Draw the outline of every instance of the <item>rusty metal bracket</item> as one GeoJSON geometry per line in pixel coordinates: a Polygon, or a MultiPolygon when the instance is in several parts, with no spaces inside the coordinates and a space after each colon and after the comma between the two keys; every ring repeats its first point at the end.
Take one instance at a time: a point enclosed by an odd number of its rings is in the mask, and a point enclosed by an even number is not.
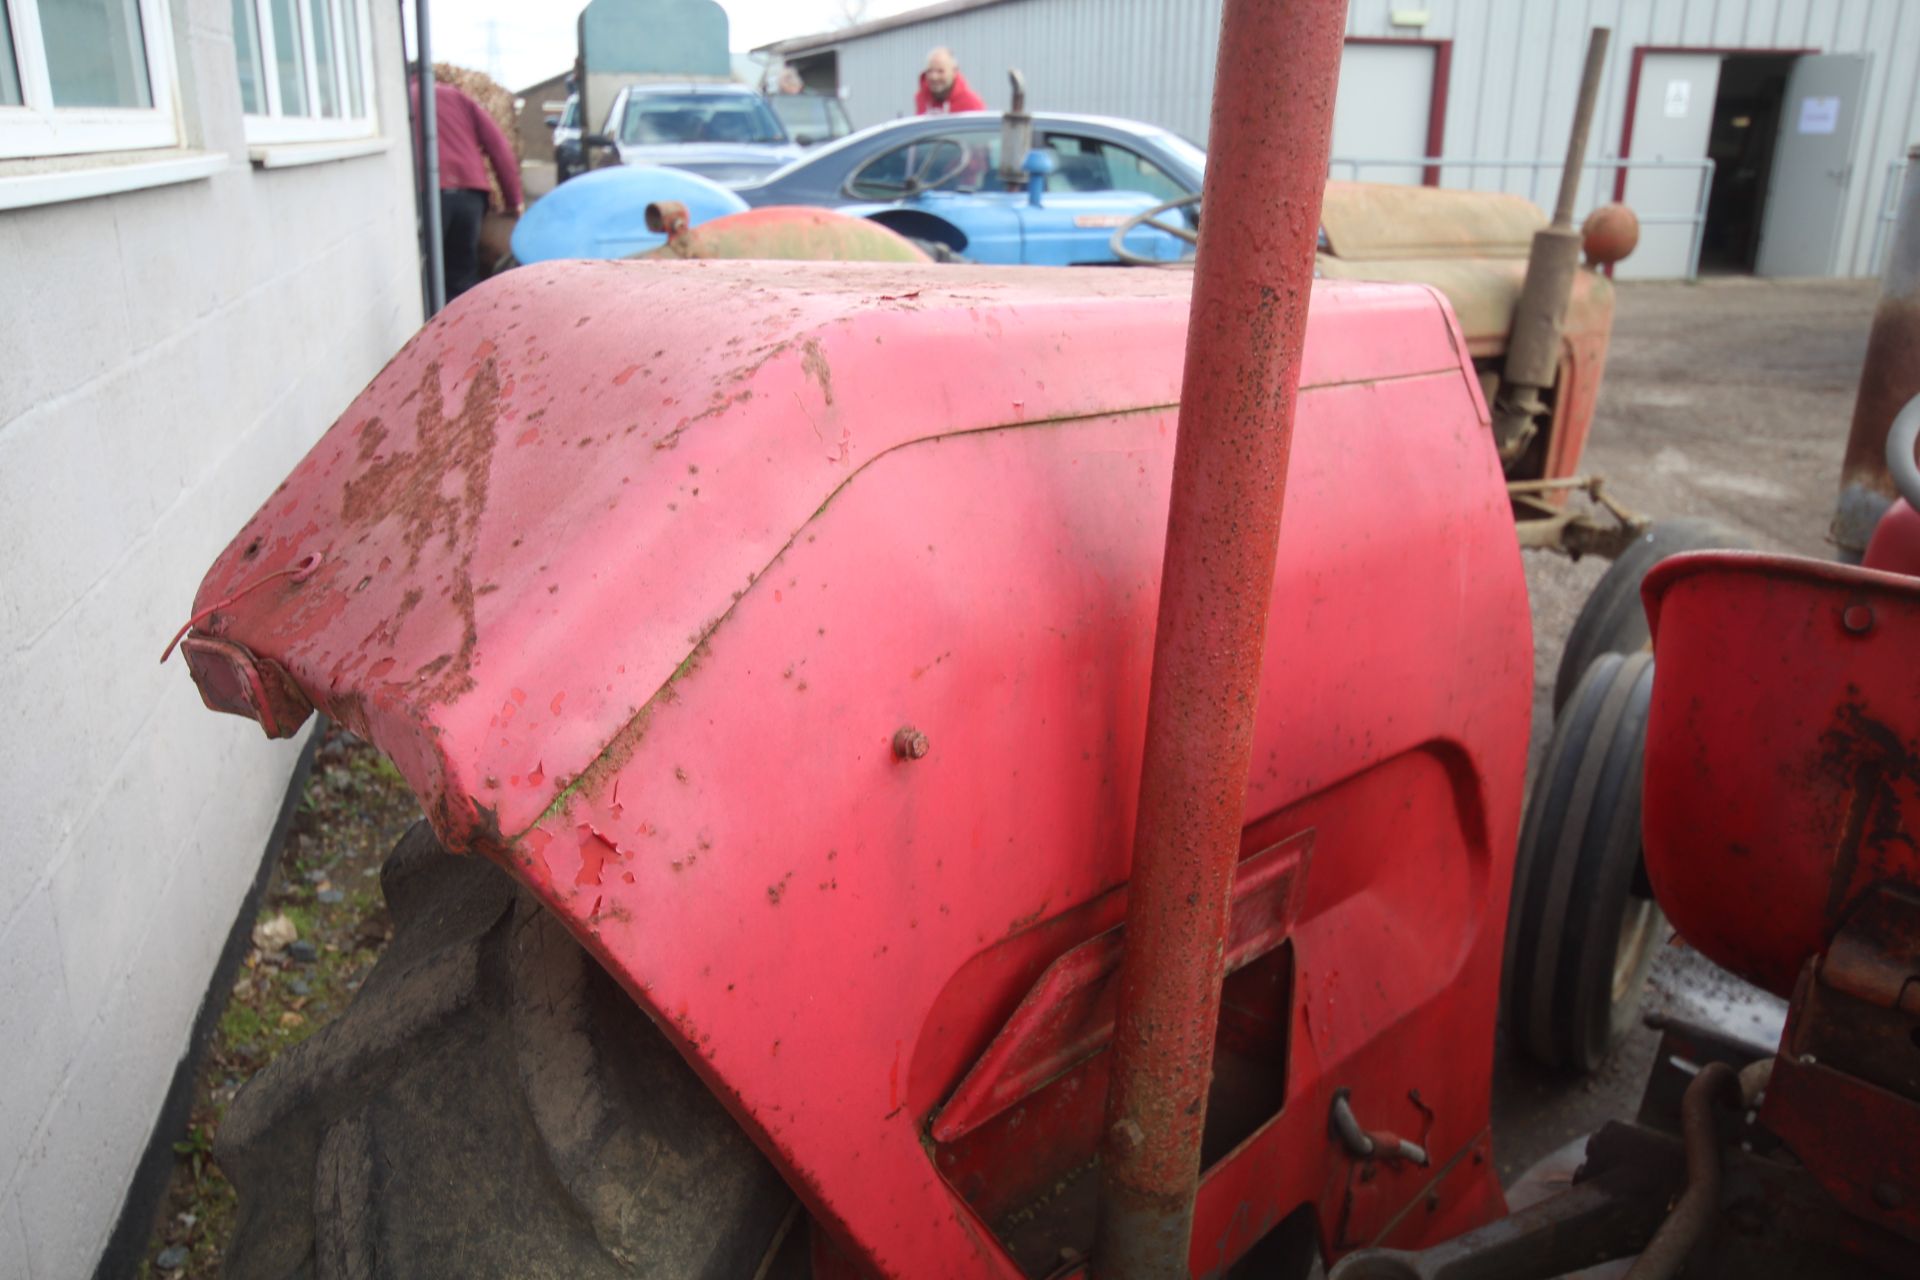
{"type": "Polygon", "coordinates": [[[1834,1200],[1853,1216],[1920,1242],[1920,1040],[1920,897],[1884,884],[1861,895],[1823,957],[1810,961],[1800,976],[1784,1044],[1761,1116],[1834,1200]]]}
{"type": "Polygon", "coordinates": [[[1518,539],[1523,548],[1553,550],[1577,559],[1588,553],[1615,559],[1650,527],[1651,519],[1629,509],[1609,495],[1602,475],[1508,482],[1508,494],[1514,509],[1518,539]],[[1564,497],[1578,492],[1611,517],[1611,524],[1594,518],[1590,513],[1568,505],[1564,497]]]}
{"type": "Polygon", "coordinates": [[[1884,1009],[1920,1018],[1920,910],[1920,899],[1897,889],[1882,887],[1862,896],[1846,925],[1836,934],[1818,973],[1826,986],[1884,1009]]]}
{"type": "MultiPolygon", "coordinates": [[[[1897,1096],[1909,1107],[1920,1103],[1920,979],[1920,897],[1883,884],[1860,895],[1842,927],[1836,932],[1825,956],[1809,962],[1799,981],[1785,1045],[1795,1061],[1817,1063],[1897,1096]]],[[[1920,1203],[1920,1186],[1912,1197],[1920,1203]]]]}
{"type": "Polygon", "coordinates": [[[1920,1105],[1811,1058],[1780,1057],[1761,1112],[1761,1121],[1781,1138],[1833,1201],[1855,1218],[1893,1232],[1910,1241],[1920,1241],[1920,1105]]]}

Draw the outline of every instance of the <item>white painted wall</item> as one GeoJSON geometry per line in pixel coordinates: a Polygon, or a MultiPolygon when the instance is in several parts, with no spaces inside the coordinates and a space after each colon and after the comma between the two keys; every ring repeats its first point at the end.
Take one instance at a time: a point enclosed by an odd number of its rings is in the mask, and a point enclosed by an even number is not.
{"type": "Polygon", "coordinates": [[[0,689],[0,1104],[0,1275],[69,1278],[90,1273],[119,1210],[219,952],[262,855],[298,746],[267,743],[251,723],[205,712],[178,657],[165,669],[155,662],[217,551],[421,320],[410,166],[396,6],[374,3],[379,120],[395,146],[379,155],[272,172],[252,167],[244,145],[227,0],[175,0],[172,32],[191,142],[232,156],[227,170],[195,183],[0,213],[0,689]]]}
{"type": "MultiPolygon", "coordinates": [[[[1557,160],[1564,154],[1589,27],[1606,24],[1615,32],[1589,152],[1594,158],[1615,158],[1620,150],[1634,47],[1675,46],[1868,54],[1870,62],[1836,258],[1836,274],[1875,274],[1872,254],[1890,167],[1920,138],[1920,13],[1917,0],[1427,0],[1423,3],[1350,0],[1348,35],[1451,41],[1452,49],[1444,149],[1448,158],[1557,160]],[[1420,28],[1395,28],[1392,13],[1423,10],[1429,18],[1420,28]]],[[[1006,67],[1022,68],[1034,110],[1102,113],[1142,119],[1205,141],[1222,0],[1002,0],[958,11],[945,8],[853,39],[831,35],[804,42],[807,50],[835,50],[850,117],[863,126],[911,113],[916,75],[933,45],[952,47],[972,84],[992,108],[1007,105],[1006,67]]],[[[1508,190],[1551,204],[1559,172],[1481,168],[1448,168],[1444,184],[1508,190]]],[[[1581,211],[1612,194],[1611,176],[1583,187],[1581,211]]]]}

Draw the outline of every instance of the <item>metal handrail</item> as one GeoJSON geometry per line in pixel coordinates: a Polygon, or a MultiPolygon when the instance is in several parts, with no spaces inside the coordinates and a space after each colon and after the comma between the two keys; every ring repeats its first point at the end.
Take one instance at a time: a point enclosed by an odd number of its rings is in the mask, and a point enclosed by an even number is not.
{"type": "Polygon", "coordinates": [[[1897,219],[1900,194],[1907,164],[1904,159],[1889,163],[1881,204],[1868,259],[1869,274],[1876,277],[1885,271],[1884,255],[1891,249],[1891,230],[1897,219]]]}
{"type": "MultiPolygon", "coordinates": [[[[1697,279],[1707,211],[1716,165],[1710,158],[1680,160],[1626,158],[1586,160],[1580,167],[1588,171],[1692,171],[1700,174],[1693,211],[1689,213],[1636,212],[1642,226],[1681,225],[1690,227],[1686,279],[1697,279]]],[[[1362,170],[1387,168],[1414,169],[1490,169],[1502,172],[1517,170],[1530,171],[1529,197],[1537,203],[1542,174],[1564,170],[1565,158],[1399,157],[1360,157],[1336,156],[1330,160],[1330,173],[1345,169],[1345,176],[1358,181],[1362,170]]]]}

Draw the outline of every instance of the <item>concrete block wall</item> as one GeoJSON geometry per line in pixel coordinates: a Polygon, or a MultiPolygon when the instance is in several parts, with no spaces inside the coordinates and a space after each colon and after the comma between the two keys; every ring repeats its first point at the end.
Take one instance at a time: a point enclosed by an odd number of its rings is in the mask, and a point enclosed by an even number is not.
{"type": "Polygon", "coordinates": [[[204,711],[180,661],[156,662],[217,551],[421,321],[403,71],[396,8],[372,4],[381,132],[394,143],[384,154],[274,171],[252,166],[244,140],[227,0],[173,0],[173,41],[191,146],[229,154],[229,167],[207,180],[0,214],[0,668],[0,1080],[0,1274],[63,1278],[90,1274],[115,1222],[221,948],[262,857],[299,745],[267,742],[252,724],[204,711]]]}

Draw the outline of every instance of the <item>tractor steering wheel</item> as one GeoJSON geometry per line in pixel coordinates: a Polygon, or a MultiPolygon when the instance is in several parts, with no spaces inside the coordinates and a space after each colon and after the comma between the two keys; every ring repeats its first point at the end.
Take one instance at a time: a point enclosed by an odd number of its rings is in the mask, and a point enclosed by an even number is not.
{"type": "Polygon", "coordinates": [[[1200,193],[1192,193],[1159,204],[1130,217],[1115,229],[1109,241],[1110,252],[1123,264],[1142,266],[1192,266],[1192,258],[1182,258],[1171,262],[1141,255],[1126,248],[1125,241],[1132,232],[1144,226],[1172,235],[1197,247],[1200,193]],[[1193,208],[1192,227],[1160,220],[1167,213],[1189,207],[1193,208]]]}
{"type": "Polygon", "coordinates": [[[963,175],[972,162],[967,147],[950,138],[942,138],[925,145],[925,152],[906,179],[906,188],[909,193],[938,189],[963,175]],[[949,150],[953,153],[953,162],[935,176],[929,177],[935,170],[937,158],[949,150]]]}

